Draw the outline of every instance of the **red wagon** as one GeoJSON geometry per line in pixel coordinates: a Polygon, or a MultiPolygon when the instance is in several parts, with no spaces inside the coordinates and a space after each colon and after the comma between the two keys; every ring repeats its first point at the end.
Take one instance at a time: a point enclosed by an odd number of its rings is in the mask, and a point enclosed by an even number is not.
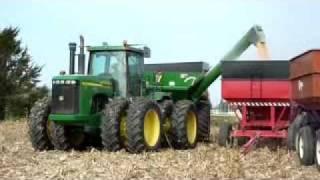
{"type": "Polygon", "coordinates": [[[219,139],[219,144],[223,146],[228,146],[232,144],[234,139],[250,139],[243,145],[244,153],[248,152],[251,146],[256,143],[259,138],[287,138],[287,130],[289,123],[291,88],[289,79],[289,65],[288,61],[243,61],[239,62],[229,61],[222,62],[222,96],[234,110],[239,121],[239,122],[235,129],[231,124],[225,123],[220,126],[219,139]]]}

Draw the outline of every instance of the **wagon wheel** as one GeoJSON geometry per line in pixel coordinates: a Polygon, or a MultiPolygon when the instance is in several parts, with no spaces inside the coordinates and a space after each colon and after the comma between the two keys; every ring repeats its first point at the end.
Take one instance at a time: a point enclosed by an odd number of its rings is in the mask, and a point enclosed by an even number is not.
{"type": "Polygon", "coordinates": [[[313,129],[309,126],[305,126],[301,128],[299,132],[298,143],[298,147],[300,148],[296,149],[299,151],[297,153],[300,161],[302,165],[307,165],[305,166],[312,165],[314,162],[315,158],[315,133],[313,129]]]}
{"type": "Polygon", "coordinates": [[[316,148],[315,163],[318,170],[320,171],[320,130],[317,130],[316,135],[316,145],[315,149],[316,148]]]}
{"type": "Polygon", "coordinates": [[[231,137],[232,128],[232,124],[224,122],[220,125],[218,137],[218,144],[221,146],[231,148],[233,144],[233,140],[234,140],[232,136],[231,137]]]}
{"type": "Polygon", "coordinates": [[[298,146],[298,136],[299,128],[301,127],[303,119],[305,118],[304,114],[298,114],[294,120],[290,125],[288,129],[287,145],[289,150],[296,150],[298,146]]]}

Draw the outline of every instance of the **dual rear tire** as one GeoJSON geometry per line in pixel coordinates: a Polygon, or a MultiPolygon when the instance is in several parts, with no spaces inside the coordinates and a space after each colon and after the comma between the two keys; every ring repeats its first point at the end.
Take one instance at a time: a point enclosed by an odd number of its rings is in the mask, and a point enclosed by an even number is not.
{"type": "Polygon", "coordinates": [[[125,100],[114,100],[107,105],[103,113],[101,120],[101,127],[100,125],[102,143],[104,148],[109,151],[117,151],[124,147],[130,152],[135,153],[139,153],[143,151],[157,151],[160,147],[163,140],[164,133],[164,129],[169,130],[166,133],[173,147],[177,149],[186,149],[195,147],[197,142],[198,134],[198,120],[197,111],[192,102],[187,100],[179,101],[172,106],[172,104],[161,112],[161,109],[157,103],[142,97],[141,98],[137,98],[131,103],[125,100]],[[170,121],[167,128],[164,127],[164,120],[170,121]],[[172,111],[168,114],[167,110],[172,111]]]}
{"type": "Polygon", "coordinates": [[[195,147],[197,143],[198,133],[198,118],[196,108],[193,103],[192,101],[186,100],[181,100],[176,103],[173,110],[171,118],[171,122],[172,126],[169,133],[172,144],[174,148],[179,149],[184,149],[193,148],[195,147]]]}
{"type": "Polygon", "coordinates": [[[128,140],[128,150],[133,153],[139,153],[145,150],[150,151],[154,151],[158,150],[161,142],[162,122],[161,114],[160,109],[156,102],[143,98],[137,98],[134,102],[129,105],[128,114],[127,128],[128,140]]]}
{"type": "Polygon", "coordinates": [[[158,150],[161,140],[161,116],[160,109],[156,103],[150,100],[143,98],[137,98],[131,103],[123,99],[116,99],[111,102],[107,104],[102,116],[100,125],[102,144],[105,149],[109,151],[117,151],[122,148],[126,148],[130,152],[135,153],[139,153],[143,151],[153,151],[158,150]]]}

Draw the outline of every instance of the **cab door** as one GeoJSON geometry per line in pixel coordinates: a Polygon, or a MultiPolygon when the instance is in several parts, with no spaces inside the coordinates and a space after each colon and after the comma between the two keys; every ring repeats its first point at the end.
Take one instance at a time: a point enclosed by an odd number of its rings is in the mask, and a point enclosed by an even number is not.
{"type": "Polygon", "coordinates": [[[142,95],[142,91],[143,73],[143,68],[144,60],[143,55],[136,52],[127,52],[128,70],[128,95],[132,97],[133,96],[140,96],[142,95]]]}

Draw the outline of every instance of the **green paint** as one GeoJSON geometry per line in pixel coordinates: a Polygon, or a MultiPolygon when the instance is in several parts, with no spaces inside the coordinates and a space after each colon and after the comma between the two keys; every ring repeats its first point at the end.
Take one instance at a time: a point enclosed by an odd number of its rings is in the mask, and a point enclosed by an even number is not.
{"type": "Polygon", "coordinates": [[[234,60],[238,59],[241,54],[247,50],[250,45],[255,45],[258,43],[265,43],[265,36],[261,27],[256,25],[251,28],[234,46],[220,61],[217,65],[215,66],[206,74],[204,78],[200,79],[199,78],[199,83],[195,84],[194,86],[190,87],[190,91],[192,99],[196,100],[199,99],[209,86],[220,76],[221,72],[221,64],[220,62],[226,60],[234,60]]]}

